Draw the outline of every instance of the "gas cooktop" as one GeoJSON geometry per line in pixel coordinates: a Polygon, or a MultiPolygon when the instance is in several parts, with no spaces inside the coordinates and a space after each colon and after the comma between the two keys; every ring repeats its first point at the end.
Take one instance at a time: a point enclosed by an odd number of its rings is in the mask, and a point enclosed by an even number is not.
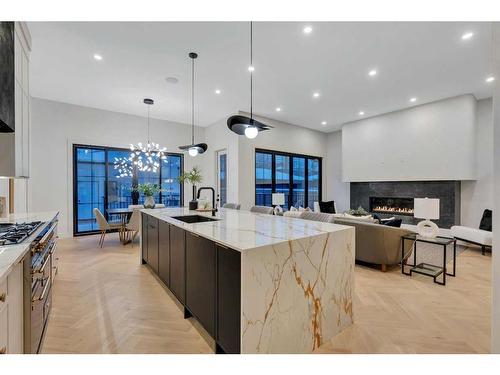
{"type": "Polygon", "coordinates": [[[0,223],[0,246],[6,245],[17,244],[22,242],[32,234],[36,231],[36,229],[43,223],[40,221],[33,221],[35,222],[20,223],[22,224],[12,223],[0,223]]]}

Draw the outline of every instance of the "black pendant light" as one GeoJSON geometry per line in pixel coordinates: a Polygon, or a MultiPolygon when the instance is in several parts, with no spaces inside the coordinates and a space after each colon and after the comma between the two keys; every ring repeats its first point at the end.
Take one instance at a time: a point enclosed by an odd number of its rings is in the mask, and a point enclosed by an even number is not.
{"type": "Polygon", "coordinates": [[[268,125],[264,124],[257,120],[253,119],[253,73],[254,69],[253,64],[253,22],[250,22],[250,65],[248,69],[250,72],[250,117],[245,116],[241,115],[235,115],[228,118],[227,123],[228,128],[235,133],[239,135],[244,135],[248,138],[252,139],[256,137],[259,132],[271,129],[273,127],[268,125]]]}
{"type": "Polygon", "coordinates": [[[194,144],[194,133],[195,129],[194,120],[194,88],[195,84],[194,83],[195,79],[194,70],[194,62],[198,55],[198,54],[194,52],[189,52],[189,56],[192,62],[192,101],[191,120],[192,124],[191,145],[179,146],[179,149],[184,150],[182,151],[188,150],[189,155],[194,157],[195,156],[203,153],[208,149],[208,145],[206,143],[202,143],[194,144]]]}

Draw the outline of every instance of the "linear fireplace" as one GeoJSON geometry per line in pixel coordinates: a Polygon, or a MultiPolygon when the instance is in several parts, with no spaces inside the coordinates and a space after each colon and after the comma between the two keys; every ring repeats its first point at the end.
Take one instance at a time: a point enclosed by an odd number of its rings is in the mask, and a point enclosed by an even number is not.
{"type": "Polygon", "coordinates": [[[413,216],[414,202],[413,198],[387,197],[375,197],[371,196],[369,199],[369,204],[370,212],[375,213],[404,215],[413,216]]]}
{"type": "Polygon", "coordinates": [[[361,206],[366,210],[383,218],[388,218],[394,216],[401,219],[406,224],[417,224],[420,220],[413,217],[413,198],[440,198],[440,219],[434,221],[440,228],[450,228],[451,226],[460,224],[460,201],[461,181],[389,181],[387,182],[350,182],[350,206],[355,209],[361,206]]]}

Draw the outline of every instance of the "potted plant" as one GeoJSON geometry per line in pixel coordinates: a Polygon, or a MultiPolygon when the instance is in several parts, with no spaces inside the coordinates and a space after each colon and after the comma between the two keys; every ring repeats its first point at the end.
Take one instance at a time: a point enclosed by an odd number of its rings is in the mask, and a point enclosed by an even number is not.
{"type": "Polygon", "coordinates": [[[145,197],[144,206],[146,208],[154,208],[155,206],[154,195],[160,192],[161,190],[157,184],[145,183],[144,184],[140,184],[135,188],[132,190],[134,191],[142,193],[145,197]]]}
{"type": "Polygon", "coordinates": [[[193,210],[197,209],[198,203],[196,199],[196,189],[197,191],[196,184],[201,183],[202,179],[200,167],[195,166],[189,171],[184,171],[178,178],[179,182],[183,183],[187,182],[192,185],[192,199],[189,203],[189,210],[193,210]]]}

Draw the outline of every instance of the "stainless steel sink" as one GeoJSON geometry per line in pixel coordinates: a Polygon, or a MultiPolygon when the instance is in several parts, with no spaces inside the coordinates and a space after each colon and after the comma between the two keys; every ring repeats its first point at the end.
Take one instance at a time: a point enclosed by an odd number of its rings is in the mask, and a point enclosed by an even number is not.
{"type": "Polygon", "coordinates": [[[187,215],[183,216],[172,216],[172,218],[186,223],[197,223],[204,222],[219,221],[219,219],[205,216],[197,215],[187,215]]]}

